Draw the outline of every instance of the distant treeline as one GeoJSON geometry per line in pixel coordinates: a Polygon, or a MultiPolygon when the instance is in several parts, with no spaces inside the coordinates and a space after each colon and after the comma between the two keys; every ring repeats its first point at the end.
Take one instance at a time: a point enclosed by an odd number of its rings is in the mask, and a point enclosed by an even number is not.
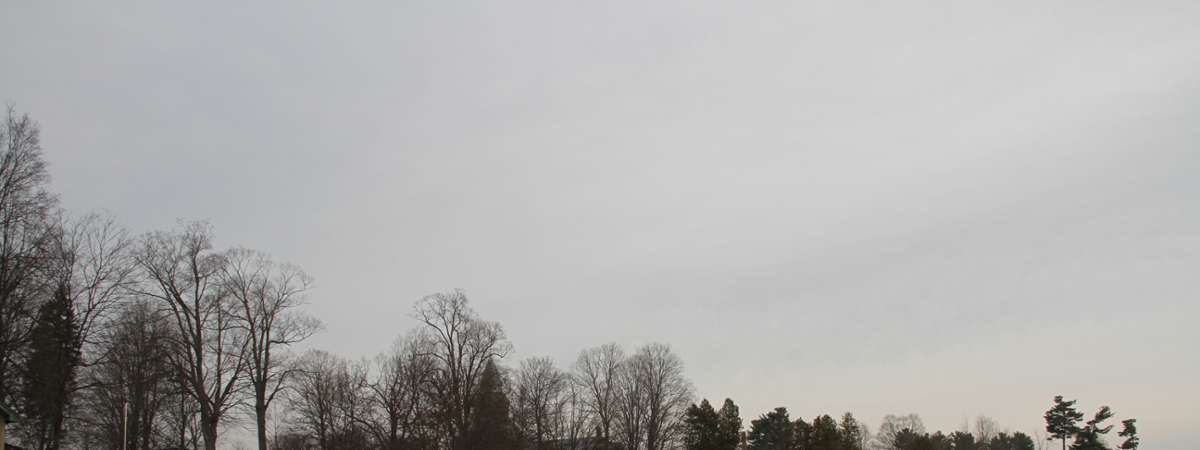
{"type": "MultiPolygon", "coordinates": [[[[203,222],[181,222],[176,229],[134,235],[105,214],[74,215],[62,209],[51,191],[36,123],[10,109],[0,130],[0,340],[0,403],[19,412],[8,441],[33,449],[181,449],[230,447],[219,436],[238,424],[254,424],[257,449],[520,450],[731,450],[740,448],[786,450],[1032,450],[1054,438],[1076,450],[1107,449],[1101,437],[1113,428],[1103,423],[1113,415],[1107,406],[1082,425],[1083,415],[1060,396],[1047,414],[1047,439],[1000,431],[994,420],[979,418],[974,432],[926,433],[919,416],[885,416],[875,434],[848,413],[836,420],[828,415],[792,420],[784,407],[765,413],[744,429],[736,403],[726,399],[719,411],[697,397],[679,356],[663,343],[651,343],[628,351],[613,343],[586,349],[564,370],[549,358],[535,357],[505,365],[513,347],[501,325],[478,317],[461,290],[433,294],[416,301],[411,314],[419,326],[400,335],[389,350],[371,359],[353,361],[324,351],[295,352],[292,348],[322,330],[322,322],[304,312],[312,279],[300,268],[247,248],[217,249],[211,227],[203,222]]],[[[1122,450],[1138,447],[1133,419],[1124,421],[1122,450]]]]}

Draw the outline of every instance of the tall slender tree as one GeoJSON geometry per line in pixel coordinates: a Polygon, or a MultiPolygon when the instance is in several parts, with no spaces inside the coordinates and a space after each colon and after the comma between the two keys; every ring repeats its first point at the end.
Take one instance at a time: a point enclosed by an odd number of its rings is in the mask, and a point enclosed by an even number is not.
{"type": "Polygon", "coordinates": [[[33,324],[37,313],[37,300],[45,295],[43,280],[48,242],[51,235],[50,216],[58,201],[46,188],[50,179],[42,152],[39,125],[26,115],[19,115],[10,107],[0,129],[0,381],[0,403],[14,405],[19,398],[23,360],[27,352],[33,324]]]}
{"type": "Polygon", "coordinates": [[[65,425],[72,399],[80,355],[78,344],[79,329],[67,285],[63,282],[56,290],[52,298],[40,307],[33,333],[31,345],[32,349],[26,369],[25,386],[25,412],[29,425],[25,428],[28,439],[40,450],[51,450],[60,448],[64,443],[65,425]]]}
{"type": "Polygon", "coordinates": [[[221,422],[240,400],[241,383],[246,367],[246,335],[236,321],[228,295],[222,289],[218,277],[225,259],[213,252],[211,228],[204,222],[184,223],[180,231],[150,233],[143,238],[135,259],[149,280],[137,291],[146,297],[158,299],[169,312],[170,321],[175,327],[172,361],[181,377],[184,390],[198,403],[201,429],[206,450],[216,450],[221,422]]]}
{"type": "Polygon", "coordinates": [[[846,412],[842,417],[839,427],[839,431],[841,439],[841,448],[844,450],[863,450],[865,438],[862,427],[850,412],[846,412]]]}
{"type": "Polygon", "coordinates": [[[257,434],[258,450],[267,450],[267,416],[270,404],[283,389],[295,372],[295,365],[287,362],[289,347],[311,337],[322,326],[318,320],[299,311],[312,279],[297,266],[277,263],[263,253],[243,248],[236,248],[225,253],[219,276],[222,290],[231,298],[232,313],[245,339],[246,380],[251,394],[257,434]]]}
{"type": "Polygon", "coordinates": [[[514,425],[511,420],[509,399],[505,393],[505,381],[495,362],[489,359],[481,373],[478,385],[473,394],[471,417],[472,426],[463,443],[464,447],[474,450],[510,450],[519,446],[514,425]]]}
{"type": "Polygon", "coordinates": [[[1074,436],[1079,430],[1078,424],[1083,418],[1083,414],[1074,408],[1075,400],[1067,401],[1060,395],[1054,397],[1054,404],[1051,409],[1046,412],[1044,417],[1048,434],[1047,439],[1052,440],[1057,439],[1062,441],[1062,449],[1066,450],[1066,440],[1070,437],[1074,436]]]}
{"type": "Polygon", "coordinates": [[[723,450],[732,450],[736,448],[740,442],[740,437],[743,426],[738,406],[730,399],[726,398],[721,409],[719,410],[718,415],[719,426],[718,430],[719,436],[718,438],[719,448],[723,450]]]}

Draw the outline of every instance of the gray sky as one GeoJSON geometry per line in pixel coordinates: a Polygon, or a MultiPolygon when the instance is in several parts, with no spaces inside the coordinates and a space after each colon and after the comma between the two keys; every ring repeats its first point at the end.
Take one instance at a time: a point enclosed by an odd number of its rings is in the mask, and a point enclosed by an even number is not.
{"type": "Polygon", "coordinates": [[[246,5],[7,2],[0,9],[0,97],[40,121],[55,188],[72,210],[109,209],[136,232],[171,227],[177,218],[209,218],[222,245],[248,245],[301,265],[319,281],[310,307],[329,327],[312,345],[355,357],[379,352],[414,323],[407,315],[414,300],[427,293],[463,287],[482,316],[503,323],[521,357],[550,354],[566,367],[583,348],[615,340],[629,348],[651,341],[669,342],[682,356],[702,397],[735,399],[747,420],[781,404],[800,417],[851,410],[874,429],[883,414],[918,412],[930,429],[955,430],[968,415],[989,414],[1006,427],[1033,433],[1055,393],[1078,399],[1089,414],[1102,403],[1139,422],[1147,448],[1193,449],[1200,391],[1198,269],[1200,255],[1200,2],[1005,2],[1003,7],[921,2],[460,2],[331,7],[330,2],[246,5]]]}

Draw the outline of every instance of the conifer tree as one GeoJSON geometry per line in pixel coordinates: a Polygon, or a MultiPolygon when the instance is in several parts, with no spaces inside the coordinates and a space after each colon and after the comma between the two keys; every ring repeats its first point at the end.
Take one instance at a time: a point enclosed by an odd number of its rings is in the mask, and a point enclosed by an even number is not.
{"type": "Polygon", "coordinates": [[[1102,406],[1097,412],[1092,419],[1087,421],[1084,427],[1078,429],[1075,437],[1075,441],[1072,446],[1072,450],[1108,450],[1101,437],[1112,429],[1112,425],[1102,426],[1103,422],[1112,417],[1111,409],[1107,406],[1102,406]]]}
{"type": "Polygon", "coordinates": [[[957,431],[948,436],[952,447],[956,450],[975,450],[979,447],[975,440],[974,434],[962,431],[957,431]]]}
{"type": "Polygon", "coordinates": [[[1126,438],[1118,447],[1119,449],[1126,450],[1136,450],[1140,444],[1140,440],[1137,435],[1137,431],[1135,425],[1136,419],[1127,419],[1122,421],[1123,429],[1117,434],[1121,437],[1126,438]]]}
{"type": "Polygon", "coordinates": [[[80,360],[80,350],[78,346],[79,327],[76,321],[68,287],[65,283],[61,283],[50,300],[40,307],[31,340],[31,352],[26,369],[25,383],[25,414],[30,425],[27,431],[32,442],[36,443],[38,448],[56,449],[64,444],[65,424],[75,387],[77,370],[80,360]]]}
{"type": "Polygon", "coordinates": [[[751,422],[751,428],[749,432],[749,448],[753,450],[789,450],[793,448],[793,426],[786,407],[779,407],[751,422]]]}
{"type": "Polygon", "coordinates": [[[1062,441],[1062,449],[1066,450],[1066,439],[1077,434],[1079,428],[1077,424],[1083,418],[1083,414],[1074,408],[1075,400],[1065,401],[1061,395],[1054,397],[1054,406],[1046,412],[1044,416],[1046,423],[1046,431],[1049,433],[1047,439],[1050,440],[1058,439],[1062,441]]]}
{"type": "Polygon", "coordinates": [[[719,429],[719,439],[718,437],[719,448],[723,450],[735,450],[740,442],[740,434],[743,426],[738,406],[731,399],[727,398],[718,413],[719,429]]]}
{"type": "Polygon", "coordinates": [[[846,412],[842,417],[839,431],[841,439],[841,448],[844,450],[863,450],[863,431],[861,426],[850,412],[846,412]]]}
{"type": "Polygon", "coordinates": [[[504,380],[494,361],[489,359],[481,376],[477,390],[474,396],[474,408],[472,412],[472,426],[469,436],[467,448],[481,450],[510,450],[518,447],[515,429],[510,416],[510,405],[503,386],[504,380]]]}
{"type": "Polygon", "coordinates": [[[807,448],[811,450],[840,450],[842,444],[842,440],[835,420],[831,417],[827,415],[822,415],[815,418],[812,423],[812,429],[807,448]]]}
{"type": "Polygon", "coordinates": [[[707,400],[703,399],[699,405],[693,404],[685,411],[684,426],[684,447],[689,450],[721,450],[720,443],[720,419],[718,414],[707,400]]]}

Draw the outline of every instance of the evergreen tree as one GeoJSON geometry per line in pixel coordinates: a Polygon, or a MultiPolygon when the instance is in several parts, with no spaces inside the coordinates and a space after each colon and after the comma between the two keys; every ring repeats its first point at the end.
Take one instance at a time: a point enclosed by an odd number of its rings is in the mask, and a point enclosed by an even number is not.
{"type": "Polygon", "coordinates": [[[724,403],[718,414],[719,427],[718,430],[718,442],[720,450],[735,450],[740,442],[740,434],[742,430],[742,421],[738,407],[732,400],[727,398],[724,403]]]}
{"type": "Polygon", "coordinates": [[[1035,450],[1035,444],[1032,438],[1027,434],[1020,432],[1015,432],[1012,436],[1010,441],[1012,450],[1035,450]]]}
{"type": "Polygon", "coordinates": [[[974,434],[962,431],[956,431],[950,435],[948,440],[954,450],[977,450],[979,447],[975,440],[974,434]]]}
{"type": "Polygon", "coordinates": [[[951,443],[950,438],[940,431],[938,431],[929,436],[928,442],[930,450],[951,450],[951,443]]]}
{"type": "Polygon", "coordinates": [[[801,418],[797,418],[793,423],[793,430],[794,428],[792,443],[794,450],[811,450],[811,443],[813,431],[813,427],[801,418]]]}
{"type": "Polygon", "coordinates": [[[1046,412],[1044,416],[1046,423],[1046,431],[1049,433],[1047,439],[1050,440],[1058,439],[1062,441],[1063,450],[1066,450],[1066,439],[1076,434],[1079,429],[1077,423],[1083,419],[1083,414],[1074,408],[1075,400],[1068,401],[1064,401],[1063,396],[1059,395],[1054,397],[1054,406],[1046,412]]]}
{"type": "Polygon", "coordinates": [[[64,431],[67,415],[75,389],[77,368],[80,362],[79,329],[67,284],[60,283],[53,296],[40,307],[31,340],[31,352],[26,369],[25,386],[25,413],[29,426],[27,431],[31,440],[40,449],[57,449],[64,444],[64,431]]]}
{"type": "Polygon", "coordinates": [[[827,415],[822,415],[815,418],[812,423],[812,431],[809,439],[807,448],[810,450],[840,450],[842,444],[842,440],[835,420],[831,417],[827,415]]]}
{"type": "Polygon", "coordinates": [[[991,439],[987,445],[988,450],[1034,450],[1034,442],[1029,436],[1019,432],[1011,434],[1001,432],[991,439]]]}
{"type": "Polygon", "coordinates": [[[842,417],[840,425],[841,448],[844,450],[863,450],[863,441],[864,434],[861,426],[850,412],[846,412],[842,417]]]}
{"type": "Polygon", "coordinates": [[[1137,435],[1137,431],[1135,425],[1136,419],[1127,419],[1122,421],[1123,429],[1117,434],[1121,437],[1127,438],[1118,446],[1119,449],[1126,450],[1136,450],[1140,444],[1140,440],[1137,435]]]}
{"type": "Polygon", "coordinates": [[[931,447],[928,435],[922,433],[918,433],[908,428],[905,428],[896,433],[893,445],[893,450],[927,450],[931,447]]]}
{"type": "Polygon", "coordinates": [[[720,450],[720,419],[717,413],[706,399],[702,399],[700,405],[692,404],[685,413],[684,424],[684,447],[689,450],[720,450]]]}
{"type": "Polygon", "coordinates": [[[1102,426],[1103,422],[1112,417],[1111,409],[1107,406],[1102,406],[1097,412],[1092,419],[1087,421],[1084,427],[1078,429],[1074,442],[1072,446],[1072,450],[1109,450],[1102,440],[1102,435],[1107,433],[1112,429],[1112,425],[1102,426]]]}
{"type": "Polygon", "coordinates": [[[789,418],[788,410],[784,407],[779,407],[755,420],[752,420],[749,435],[749,448],[753,450],[793,450],[793,425],[789,418]]]}
{"type": "Polygon", "coordinates": [[[488,360],[474,396],[474,407],[472,413],[472,427],[469,434],[467,448],[481,450],[510,450],[519,447],[515,429],[510,416],[510,405],[504,389],[504,380],[493,360],[488,360]]]}

